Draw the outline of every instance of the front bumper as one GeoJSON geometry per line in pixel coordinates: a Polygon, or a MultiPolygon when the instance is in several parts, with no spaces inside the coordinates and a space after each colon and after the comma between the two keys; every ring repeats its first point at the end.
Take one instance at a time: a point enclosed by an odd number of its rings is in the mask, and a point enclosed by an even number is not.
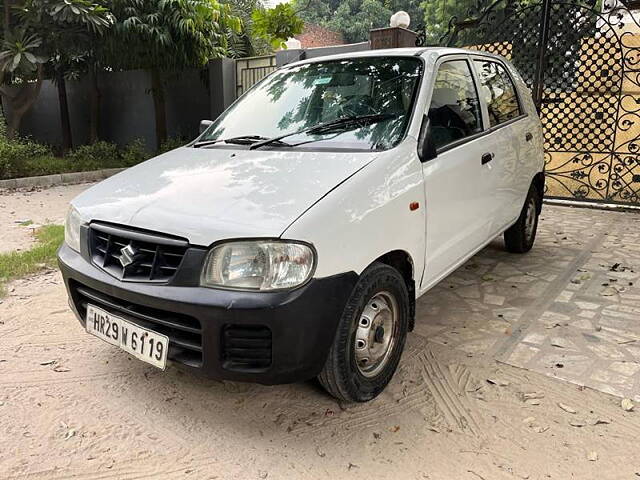
{"type": "Polygon", "coordinates": [[[70,300],[70,304],[81,324],[85,324],[86,303],[91,303],[135,323],[170,336],[168,359],[211,378],[270,384],[287,383],[313,378],[322,369],[336,332],[338,322],[358,277],[352,272],[312,280],[298,289],[281,292],[243,292],[191,286],[177,286],[136,282],[122,282],[94,265],[64,244],[59,250],[58,259],[70,300]]]}

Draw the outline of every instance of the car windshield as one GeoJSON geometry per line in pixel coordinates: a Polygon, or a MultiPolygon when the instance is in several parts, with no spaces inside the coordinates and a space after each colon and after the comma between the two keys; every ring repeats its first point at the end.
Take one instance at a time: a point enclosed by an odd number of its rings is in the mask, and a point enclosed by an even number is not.
{"type": "Polygon", "coordinates": [[[403,138],[413,106],[414,99],[422,70],[422,61],[412,57],[365,57],[304,64],[276,71],[251,89],[209,127],[199,139],[199,143],[224,140],[238,137],[271,138],[297,132],[341,119],[365,117],[369,121],[343,123],[342,127],[287,136],[286,142],[291,145],[302,144],[306,147],[352,149],[381,150],[392,148],[403,138]]]}

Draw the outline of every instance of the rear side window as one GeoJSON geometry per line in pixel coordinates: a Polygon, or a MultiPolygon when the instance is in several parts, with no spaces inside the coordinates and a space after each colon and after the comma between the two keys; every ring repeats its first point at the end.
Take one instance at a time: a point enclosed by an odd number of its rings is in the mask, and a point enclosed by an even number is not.
{"type": "Polygon", "coordinates": [[[437,73],[428,115],[430,119],[432,135],[436,150],[482,131],[482,121],[478,95],[474,82],[469,63],[464,60],[453,60],[441,64],[437,73]]]}
{"type": "Polygon", "coordinates": [[[505,68],[501,64],[491,61],[475,60],[475,64],[480,80],[480,91],[488,107],[490,128],[508,121],[521,115],[521,109],[518,100],[515,87],[505,68]]]}

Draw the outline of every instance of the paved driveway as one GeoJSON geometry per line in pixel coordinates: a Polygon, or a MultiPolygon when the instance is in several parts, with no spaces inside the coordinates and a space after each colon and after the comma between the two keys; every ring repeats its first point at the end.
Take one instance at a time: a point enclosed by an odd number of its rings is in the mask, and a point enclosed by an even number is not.
{"type": "Polygon", "coordinates": [[[419,300],[417,332],[432,341],[464,351],[493,357],[503,362],[613,394],[640,400],[640,241],[640,214],[636,213],[545,206],[535,247],[528,255],[516,256],[503,251],[501,241],[497,240],[425,296],[419,300]]]}

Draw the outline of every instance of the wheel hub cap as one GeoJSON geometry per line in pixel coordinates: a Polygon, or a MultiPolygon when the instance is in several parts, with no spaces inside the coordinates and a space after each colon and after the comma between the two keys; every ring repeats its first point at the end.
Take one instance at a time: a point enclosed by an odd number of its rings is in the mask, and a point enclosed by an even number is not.
{"type": "Polygon", "coordinates": [[[384,327],[380,326],[376,329],[374,337],[375,342],[379,343],[383,343],[384,339],[384,327]]]}
{"type": "Polygon", "coordinates": [[[534,232],[536,215],[536,206],[535,201],[533,198],[528,201],[526,216],[525,221],[525,231],[526,239],[529,240],[532,238],[534,232]]]}
{"type": "Polygon", "coordinates": [[[356,362],[359,370],[365,377],[372,377],[379,373],[386,365],[394,346],[397,327],[398,306],[395,298],[389,292],[381,292],[374,295],[365,306],[359,318],[355,338],[355,352],[356,362]]]}

